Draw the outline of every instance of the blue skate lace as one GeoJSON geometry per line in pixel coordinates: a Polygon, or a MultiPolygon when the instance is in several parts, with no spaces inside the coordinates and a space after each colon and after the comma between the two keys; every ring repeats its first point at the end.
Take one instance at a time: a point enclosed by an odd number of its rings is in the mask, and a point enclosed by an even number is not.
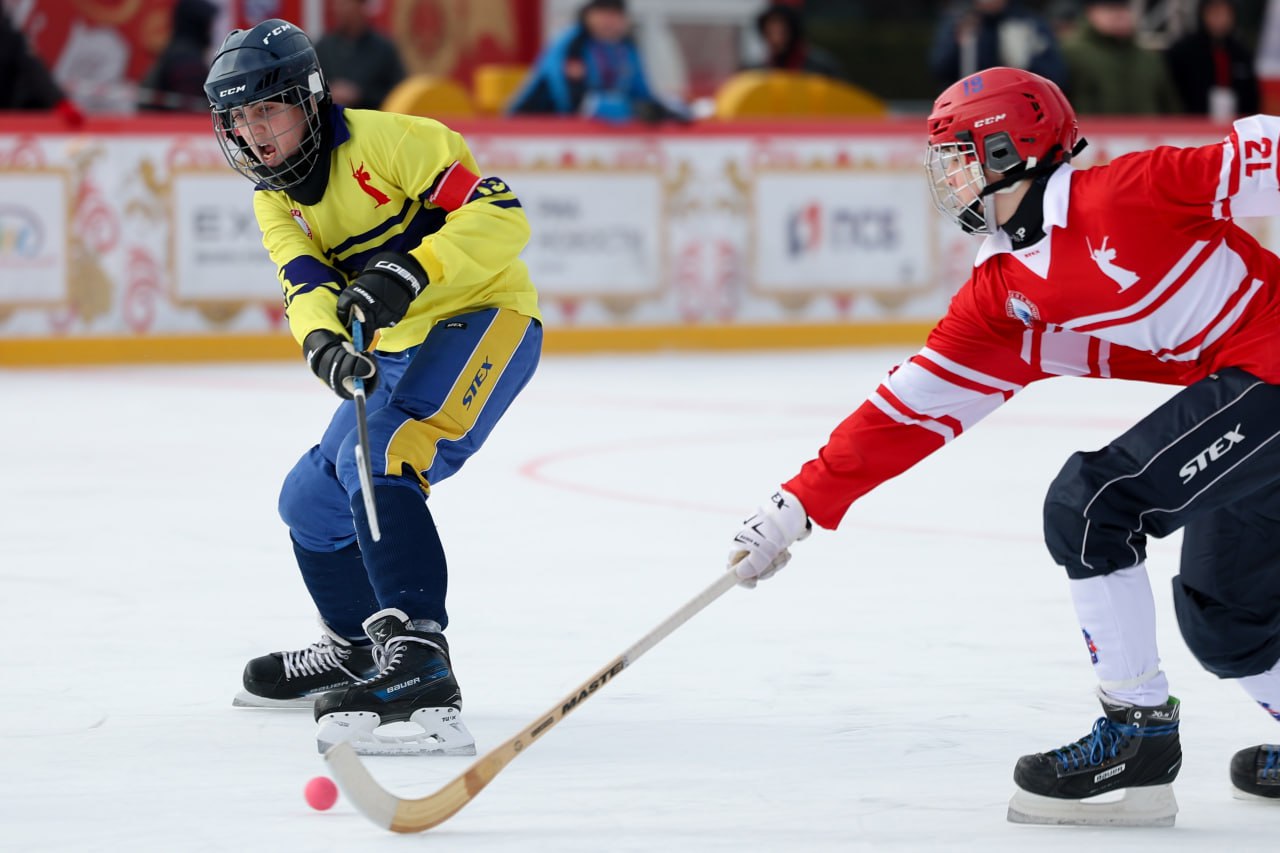
{"type": "Polygon", "coordinates": [[[1264,747],[1266,750],[1266,762],[1259,772],[1259,776],[1261,780],[1280,780],[1280,746],[1268,745],[1264,747]]]}
{"type": "Polygon", "coordinates": [[[1063,769],[1074,770],[1084,766],[1097,766],[1110,758],[1114,758],[1130,739],[1138,734],[1138,727],[1134,725],[1120,724],[1114,723],[1106,717],[1101,717],[1095,723],[1090,734],[1078,741],[1055,751],[1054,754],[1063,769]]]}
{"type": "Polygon", "coordinates": [[[1140,728],[1136,725],[1116,723],[1104,716],[1096,721],[1090,734],[1078,741],[1053,752],[1063,770],[1075,770],[1085,766],[1095,767],[1117,756],[1133,737],[1148,737],[1168,735],[1178,730],[1178,723],[1140,728]]]}

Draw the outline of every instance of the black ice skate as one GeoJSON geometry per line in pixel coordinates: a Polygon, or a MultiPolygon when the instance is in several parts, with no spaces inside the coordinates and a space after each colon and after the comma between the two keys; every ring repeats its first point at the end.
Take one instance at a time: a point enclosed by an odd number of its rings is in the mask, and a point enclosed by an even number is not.
{"type": "Polygon", "coordinates": [[[1171,785],[1181,768],[1182,756],[1178,731],[1180,704],[1173,696],[1163,706],[1141,707],[1121,703],[1100,694],[1105,715],[1097,720],[1091,732],[1078,741],[1048,752],[1021,757],[1015,767],[1014,780],[1019,789],[1009,803],[1008,821],[1020,823],[1087,825],[1172,826],[1178,809],[1171,785]],[[1092,799],[1111,792],[1120,792],[1120,797],[1092,799]]]}
{"type": "Polygon", "coordinates": [[[339,742],[348,742],[359,754],[415,754],[475,755],[474,739],[460,718],[461,694],[452,670],[447,643],[442,634],[413,630],[405,613],[392,607],[376,613],[364,622],[365,631],[376,643],[374,655],[381,668],[376,676],[318,698],[315,705],[315,717],[320,726],[316,741],[321,754],[339,742]],[[374,731],[391,723],[412,723],[422,730],[398,734],[374,731]]]}
{"type": "Polygon", "coordinates": [[[1280,745],[1264,745],[1239,750],[1233,757],[1230,768],[1230,776],[1233,787],[1233,795],[1239,799],[1280,799],[1280,745]]]}
{"type": "Polygon", "coordinates": [[[319,641],[302,650],[276,652],[253,659],[246,665],[243,675],[244,689],[232,700],[235,706],[269,708],[312,708],[315,697],[323,692],[349,686],[376,673],[371,646],[357,646],[333,632],[327,625],[321,622],[324,633],[319,641]]]}

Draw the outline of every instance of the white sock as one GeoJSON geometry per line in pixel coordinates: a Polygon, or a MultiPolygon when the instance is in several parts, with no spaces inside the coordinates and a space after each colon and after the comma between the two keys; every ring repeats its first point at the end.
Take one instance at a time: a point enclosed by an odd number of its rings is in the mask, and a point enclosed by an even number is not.
{"type": "Polygon", "coordinates": [[[1156,638],[1154,601],[1144,563],[1134,567],[1091,578],[1070,580],[1069,584],[1076,612],[1090,650],[1096,675],[1105,694],[1113,699],[1141,706],[1159,706],[1168,700],[1168,681],[1160,669],[1156,638]]]}
{"type": "Polygon", "coordinates": [[[1264,673],[1237,679],[1249,696],[1259,703],[1275,720],[1280,721],[1280,662],[1264,673]]]}

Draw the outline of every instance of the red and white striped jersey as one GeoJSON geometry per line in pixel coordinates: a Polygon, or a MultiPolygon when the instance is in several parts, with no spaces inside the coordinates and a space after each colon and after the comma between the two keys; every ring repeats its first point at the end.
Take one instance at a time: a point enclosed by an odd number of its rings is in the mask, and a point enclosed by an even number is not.
{"type": "Polygon", "coordinates": [[[982,419],[1031,382],[1057,375],[1111,377],[1187,385],[1227,365],[1242,368],[1269,382],[1280,383],[1280,260],[1231,220],[1236,217],[1280,215],[1280,117],[1256,116],[1239,120],[1223,143],[1191,148],[1162,147],[1118,158],[1109,164],[1079,171],[1063,165],[1050,177],[1043,197],[1045,238],[1017,251],[1004,231],[989,236],[980,249],[973,271],[920,352],[893,370],[867,401],[837,427],[826,446],[783,487],[797,496],[815,523],[834,529],[854,500],[905,470],[982,419]]]}

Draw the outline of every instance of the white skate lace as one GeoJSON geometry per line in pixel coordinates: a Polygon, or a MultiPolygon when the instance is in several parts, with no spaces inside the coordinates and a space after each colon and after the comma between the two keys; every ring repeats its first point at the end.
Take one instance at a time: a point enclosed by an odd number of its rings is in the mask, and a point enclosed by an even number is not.
{"type": "Polygon", "coordinates": [[[317,675],[332,669],[341,668],[341,662],[350,655],[350,651],[336,646],[326,637],[303,650],[282,652],[282,656],[286,678],[295,678],[305,675],[317,675]]]}
{"type": "Polygon", "coordinates": [[[398,664],[403,651],[401,647],[405,641],[412,641],[413,638],[402,636],[396,636],[389,639],[385,645],[375,645],[373,649],[373,658],[378,673],[369,680],[377,678],[389,672],[398,664]]]}
{"type": "Polygon", "coordinates": [[[439,649],[438,645],[430,641],[416,637],[403,635],[398,635],[391,638],[383,645],[374,645],[373,650],[373,659],[377,670],[376,674],[368,678],[363,679],[361,683],[367,683],[381,678],[392,671],[398,665],[404,650],[402,646],[406,643],[417,643],[439,649]]]}

